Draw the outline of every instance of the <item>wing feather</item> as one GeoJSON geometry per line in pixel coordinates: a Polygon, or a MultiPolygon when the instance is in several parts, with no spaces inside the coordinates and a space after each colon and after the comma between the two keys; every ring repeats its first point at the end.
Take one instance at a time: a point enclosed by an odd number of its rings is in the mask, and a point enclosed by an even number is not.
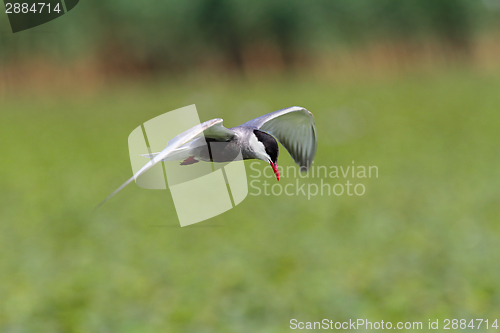
{"type": "Polygon", "coordinates": [[[303,171],[307,171],[313,161],[317,148],[317,137],[315,124],[313,114],[304,108],[296,106],[272,112],[254,119],[241,125],[242,126],[253,127],[268,133],[277,138],[279,142],[283,145],[303,171]]]}
{"type": "Polygon", "coordinates": [[[214,125],[209,127],[204,130],[203,135],[207,138],[216,139],[214,140],[221,141],[228,141],[235,136],[235,132],[229,129],[225,128],[222,124],[222,119],[218,118],[215,119],[220,119],[220,122],[215,123],[214,125]]]}

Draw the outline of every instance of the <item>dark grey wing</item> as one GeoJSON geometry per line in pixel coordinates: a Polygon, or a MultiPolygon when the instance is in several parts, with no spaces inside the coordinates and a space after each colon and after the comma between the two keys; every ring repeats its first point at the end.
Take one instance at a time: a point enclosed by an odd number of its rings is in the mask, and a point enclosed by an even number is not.
{"type": "Polygon", "coordinates": [[[277,138],[279,142],[283,145],[302,170],[307,170],[312,163],[317,149],[317,138],[314,118],[311,112],[302,107],[294,106],[267,114],[249,121],[240,126],[257,128],[272,135],[277,138]]]}

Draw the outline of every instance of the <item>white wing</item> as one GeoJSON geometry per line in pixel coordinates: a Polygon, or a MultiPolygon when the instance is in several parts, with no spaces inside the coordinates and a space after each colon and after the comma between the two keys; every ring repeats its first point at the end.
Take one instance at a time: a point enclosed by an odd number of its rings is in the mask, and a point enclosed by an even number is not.
{"type": "MultiPolygon", "coordinates": [[[[236,134],[233,131],[222,126],[222,119],[221,122],[215,123],[214,125],[207,128],[203,131],[203,137],[197,138],[182,145],[178,148],[171,152],[166,158],[162,159],[162,161],[171,161],[182,160],[187,158],[192,155],[192,150],[201,146],[206,145],[205,138],[210,138],[221,142],[225,141],[229,141],[236,134]]],[[[159,152],[148,154],[142,154],[141,156],[151,159],[160,154],[159,152]]],[[[170,145],[170,141],[167,144],[168,147],[170,145]]],[[[175,139],[174,137],[171,141],[175,139]]]]}
{"type": "Polygon", "coordinates": [[[211,126],[207,127],[203,132],[204,137],[214,139],[218,141],[228,141],[235,136],[235,132],[229,129],[225,128],[222,124],[222,119],[218,118],[212,120],[220,120],[220,122],[217,122],[211,126]]]}
{"type": "Polygon", "coordinates": [[[270,134],[277,138],[280,143],[284,146],[298,165],[305,171],[310,167],[316,153],[317,145],[317,139],[314,118],[311,112],[302,107],[294,106],[267,114],[249,121],[240,126],[254,127],[270,134]]]}
{"type": "Polygon", "coordinates": [[[138,177],[151,168],[156,164],[164,159],[170,154],[183,145],[202,133],[207,136],[213,138],[219,138],[223,141],[229,137],[234,136],[234,132],[222,126],[222,119],[216,118],[195,126],[178,135],[169,141],[166,148],[157,154],[128,180],[112,193],[96,207],[96,209],[103,205],[103,204],[138,177]]]}

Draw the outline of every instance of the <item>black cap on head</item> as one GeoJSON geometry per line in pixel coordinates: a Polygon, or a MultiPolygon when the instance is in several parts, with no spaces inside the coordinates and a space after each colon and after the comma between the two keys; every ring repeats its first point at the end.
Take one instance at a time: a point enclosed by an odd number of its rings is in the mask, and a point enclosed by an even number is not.
{"type": "Polygon", "coordinates": [[[271,135],[262,131],[258,130],[254,130],[254,133],[259,141],[262,142],[265,148],[266,152],[270,157],[272,162],[276,164],[279,153],[279,149],[278,144],[274,137],[271,135]]]}

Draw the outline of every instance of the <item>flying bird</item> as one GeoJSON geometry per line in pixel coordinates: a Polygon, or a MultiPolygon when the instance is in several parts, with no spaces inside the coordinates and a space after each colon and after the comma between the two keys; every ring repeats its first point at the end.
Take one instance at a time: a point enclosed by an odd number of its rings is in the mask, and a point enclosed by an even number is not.
{"type": "Polygon", "coordinates": [[[284,146],[294,160],[300,167],[301,171],[307,171],[313,161],[317,147],[316,129],[313,115],[305,108],[294,106],[269,113],[232,128],[226,128],[222,125],[223,119],[219,118],[212,119],[193,127],[178,135],[169,141],[165,149],[160,152],[142,155],[151,159],[142,168],[98,205],[97,208],[133,181],[160,161],[182,161],[180,165],[189,165],[201,161],[228,162],[232,161],[241,153],[242,159],[257,159],[262,160],[270,164],[278,181],[279,175],[277,161],[279,153],[278,141],[284,146]],[[217,143],[215,146],[210,143],[217,143]]]}

